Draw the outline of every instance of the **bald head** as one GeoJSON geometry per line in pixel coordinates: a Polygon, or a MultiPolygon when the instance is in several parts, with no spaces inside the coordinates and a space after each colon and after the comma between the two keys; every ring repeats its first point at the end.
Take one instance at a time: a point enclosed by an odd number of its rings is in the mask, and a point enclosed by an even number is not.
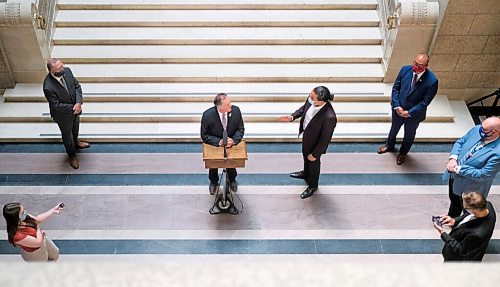
{"type": "Polygon", "coordinates": [[[429,55],[425,53],[421,53],[416,56],[414,61],[419,64],[427,66],[429,61],[429,55]]]}
{"type": "Polygon", "coordinates": [[[500,130],[500,118],[496,117],[489,117],[483,121],[481,125],[485,134],[488,135],[485,140],[493,140],[497,138],[498,138],[500,130]]]}

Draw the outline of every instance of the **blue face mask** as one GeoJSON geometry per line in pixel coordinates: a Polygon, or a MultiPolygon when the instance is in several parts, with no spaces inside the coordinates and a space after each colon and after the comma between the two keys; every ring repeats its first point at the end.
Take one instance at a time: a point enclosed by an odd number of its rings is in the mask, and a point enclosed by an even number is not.
{"type": "Polygon", "coordinates": [[[27,212],[28,211],[24,210],[23,211],[21,214],[21,218],[20,219],[21,221],[25,221],[27,217],[27,212]]]}
{"type": "Polygon", "coordinates": [[[479,133],[481,140],[484,140],[489,137],[493,134],[493,130],[488,133],[487,134],[482,126],[481,126],[479,130],[479,133]]]}

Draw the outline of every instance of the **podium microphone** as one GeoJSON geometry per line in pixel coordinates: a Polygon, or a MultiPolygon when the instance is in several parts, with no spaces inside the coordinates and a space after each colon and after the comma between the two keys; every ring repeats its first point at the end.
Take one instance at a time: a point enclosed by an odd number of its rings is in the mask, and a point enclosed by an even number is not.
{"type": "Polygon", "coordinates": [[[227,134],[227,130],[224,129],[223,132],[223,142],[224,154],[224,158],[227,159],[227,152],[226,148],[227,144],[227,139],[228,135],[227,134]]]}

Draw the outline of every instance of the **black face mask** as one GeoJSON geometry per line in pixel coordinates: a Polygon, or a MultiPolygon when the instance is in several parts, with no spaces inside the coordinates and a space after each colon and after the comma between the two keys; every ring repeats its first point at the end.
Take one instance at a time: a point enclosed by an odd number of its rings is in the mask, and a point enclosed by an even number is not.
{"type": "Polygon", "coordinates": [[[53,75],[56,77],[63,77],[65,74],[64,69],[58,72],[54,72],[53,75]]]}

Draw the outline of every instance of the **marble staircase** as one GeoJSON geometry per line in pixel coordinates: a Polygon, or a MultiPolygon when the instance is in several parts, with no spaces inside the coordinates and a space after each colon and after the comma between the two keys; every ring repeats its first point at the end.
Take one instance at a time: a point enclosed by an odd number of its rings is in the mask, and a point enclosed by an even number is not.
{"type": "MultiPolygon", "coordinates": [[[[301,105],[311,89],[318,85],[327,85],[335,95],[334,107],[339,117],[339,124],[334,135],[334,141],[382,141],[389,130],[391,84],[382,83],[385,73],[382,63],[382,40],[376,0],[308,1],[249,0],[239,1],[229,0],[207,1],[109,0],[103,1],[59,0],[52,56],[62,59],[82,83],[85,102],[81,128],[81,137],[91,141],[199,141],[199,122],[201,113],[210,106],[216,92],[227,92],[235,104],[241,107],[246,124],[247,139],[253,141],[297,141],[298,123],[278,123],[275,116],[291,113],[301,105]]],[[[0,104],[0,141],[53,141],[59,139],[57,127],[51,121],[40,84],[18,84],[15,89],[6,91],[0,104]]],[[[449,101],[445,95],[439,95],[430,106],[428,118],[417,135],[418,141],[453,141],[473,125],[464,103],[459,101],[449,101]]]]}

